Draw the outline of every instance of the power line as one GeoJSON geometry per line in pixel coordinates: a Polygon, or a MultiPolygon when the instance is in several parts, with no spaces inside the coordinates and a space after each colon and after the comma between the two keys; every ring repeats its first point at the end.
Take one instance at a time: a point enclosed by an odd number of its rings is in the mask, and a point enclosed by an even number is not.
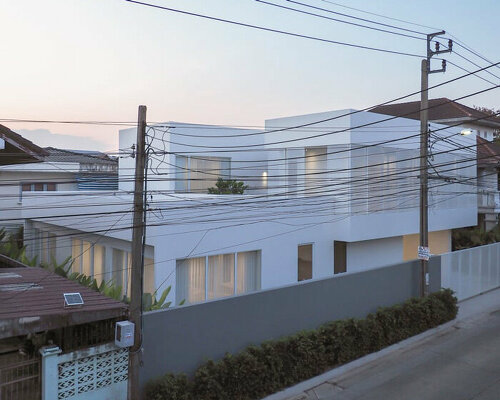
{"type": "Polygon", "coordinates": [[[441,29],[434,27],[425,25],[405,20],[387,16],[388,15],[379,14],[360,9],[348,6],[341,4],[328,0],[318,0],[320,1],[334,5],[340,7],[348,9],[375,16],[387,19],[405,23],[411,25],[417,26],[434,30],[434,31],[438,31],[441,29]]]}
{"type": "Polygon", "coordinates": [[[358,17],[348,14],[332,11],[332,10],[314,6],[304,3],[296,1],[290,0],[285,1],[306,7],[319,10],[330,13],[350,18],[383,26],[408,32],[424,35],[427,33],[423,32],[409,29],[393,25],[382,23],[381,22],[358,17]]]}
{"type": "Polygon", "coordinates": [[[251,24],[236,21],[207,15],[198,13],[190,12],[183,10],[166,7],[144,2],[133,0],[124,0],[124,1],[135,4],[180,14],[206,19],[249,28],[300,38],[318,41],[320,42],[338,45],[367,50],[412,57],[421,57],[420,55],[412,53],[402,52],[394,50],[373,47],[338,41],[302,34],[251,24]]]}
{"type": "MultiPolygon", "coordinates": [[[[296,12],[307,15],[329,20],[350,25],[364,28],[381,32],[415,39],[422,40],[426,40],[425,38],[404,33],[391,31],[386,29],[378,28],[370,26],[352,22],[347,21],[336,18],[330,17],[323,15],[305,11],[294,8],[281,5],[270,2],[263,0],[254,0],[257,2],[271,6],[277,7],[283,9],[296,12]]],[[[316,7],[293,1],[287,0],[287,1],[316,9],[316,7]]]]}

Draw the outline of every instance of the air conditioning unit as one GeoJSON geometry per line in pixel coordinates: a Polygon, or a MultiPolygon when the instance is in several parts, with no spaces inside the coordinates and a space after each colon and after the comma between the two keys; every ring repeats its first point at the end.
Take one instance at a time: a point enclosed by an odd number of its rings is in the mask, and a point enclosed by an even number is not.
{"type": "Polygon", "coordinates": [[[115,328],[115,345],[123,348],[130,347],[134,345],[134,330],[135,326],[133,322],[127,321],[121,321],[116,323],[115,328]]]}

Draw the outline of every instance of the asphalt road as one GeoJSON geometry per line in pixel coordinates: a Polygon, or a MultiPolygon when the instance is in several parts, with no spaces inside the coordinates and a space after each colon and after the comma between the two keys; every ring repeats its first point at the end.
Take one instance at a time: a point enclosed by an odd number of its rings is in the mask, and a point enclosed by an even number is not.
{"type": "Polygon", "coordinates": [[[402,349],[366,366],[360,370],[354,370],[331,381],[326,382],[292,399],[296,400],[441,400],[500,400],[500,308],[483,315],[480,319],[460,321],[451,329],[407,350],[402,349]]]}

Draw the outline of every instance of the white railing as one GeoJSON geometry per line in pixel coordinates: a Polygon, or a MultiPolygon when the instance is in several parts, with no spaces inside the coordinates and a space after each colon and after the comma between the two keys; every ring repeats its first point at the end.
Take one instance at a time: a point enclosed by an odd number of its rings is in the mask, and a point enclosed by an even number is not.
{"type": "Polygon", "coordinates": [[[500,243],[492,244],[448,253],[441,255],[441,287],[450,288],[455,291],[456,295],[459,300],[465,299],[498,287],[500,287],[500,243]]]}

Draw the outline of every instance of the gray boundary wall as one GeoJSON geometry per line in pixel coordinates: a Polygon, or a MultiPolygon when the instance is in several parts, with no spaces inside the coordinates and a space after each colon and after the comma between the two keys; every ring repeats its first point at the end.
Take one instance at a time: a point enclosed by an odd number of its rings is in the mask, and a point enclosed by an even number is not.
{"type": "MultiPolygon", "coordinates": [[[[145,313],[143,319],[144,334],[143,341],[143,365],[140,371],[142,384],[168,372],[192,374],[200,364],[209,359],[221,359],[226,352],[235,353],[250,345],[292,334],[302,330],[315,328],[326,322],[349,317],[361,318],[383,306],[394,305],[419,294],[420,264],[417,260],[356,273],[347,273],[324,279],[310,281],[284,287],[193,305],[145,313]]],[[[430,276],[431,292],[441,288],[440,256],[430,259],[430,276]]]]}

